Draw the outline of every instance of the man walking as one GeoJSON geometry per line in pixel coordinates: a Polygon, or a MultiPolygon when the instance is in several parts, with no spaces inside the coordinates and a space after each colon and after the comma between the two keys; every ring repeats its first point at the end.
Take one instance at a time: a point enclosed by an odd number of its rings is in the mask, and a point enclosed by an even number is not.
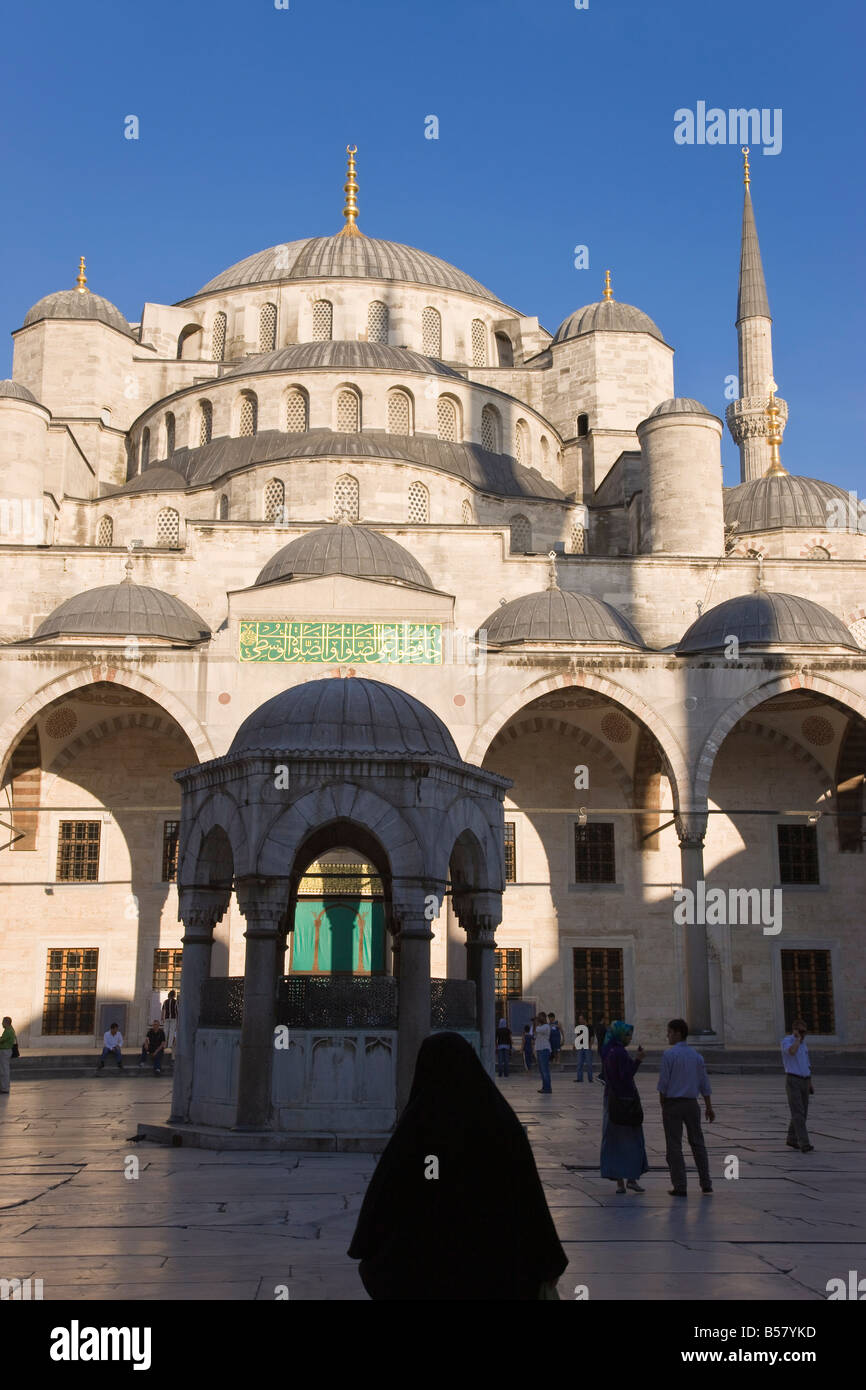
{"type": "Polygon", "coordinates": [[[686,1168],[682,1148],[682,1129],[685,1124],[687,1137],[698,1172],[701,1191],[709,1195],[713,1190],[708,1157],[701,1127],[698,1094],[703,1097],[707,1122],[712,1123],[715,1115],[710,1099],[711,1092],[703,1057],[687,1043],[688,1025],[684,1019],[672,1019],[667,1026],[668,1049],[662,1055],[658,1085],[666,1144],[666,1157],[673,1186],[669,1191],[670,1196],[687,1196],[686,1168]]]}
{"type": "Polygon", "coordinates": [[[592,1049],[590,1045],[590,1031],[587,1024],[585,1015],[581,1012],[578,1016],[574,1032],[574,1040],[577,1059],[577,1071],[576,1082],[582,1083],[584,1067],[588,1072],[588,1082],[593,1083],[592,1049]]]}
{"type": "Polygon", "coordinates": [[[122,1059],[122,1052],[123,1038],[116,1022],[112,1022],[109,1030],[104,1033],[102,1054],[96,1069],[103,1069],[106,1057],[110,1056],[114,1057],[119,1070],[123,1070],[122,1059]]]}
{"type": "Polygon", "coordinates": [[[177,1027],[178,1003],[175,990],[171,988],[161,1010],[161,1018],[166,1036],[166,1049],[174,1049],[177,1027]]]}
{"type": "Polygon", "coordinates": [[[542,1086],[539,1090],[540,1094],[552,1094],[550,1067],[551,1044],[550,1039],[550,1026],[544,1013],[539,1013],[536,1020],[535,1039],[535,1048],[539,1071],[542,1081],[542,1086]]]}
{"type": "Polygon", "coordinates": [[[813,1151],[806,1126],[809,1098],[814,1092],[811,1077],[811,1068],[808,1050],[805,1040],[807,1029],[805,1021],[799,1017],[793,1020],[792,1032],[783,1038],[781,1045],[783,1063],[786,1074],[786,1092],[791,1116],[786,1142],[789,1146],[805,1153],[813,1151]]]}
{"type": "Polygon", "coordinates": [[[512,1035],[505,1018],[501,1018],[499,1022],[496,1033],[497,1076],[504,1077],[509,1077],[509,1065],[513,1043],[512,1035]]]}

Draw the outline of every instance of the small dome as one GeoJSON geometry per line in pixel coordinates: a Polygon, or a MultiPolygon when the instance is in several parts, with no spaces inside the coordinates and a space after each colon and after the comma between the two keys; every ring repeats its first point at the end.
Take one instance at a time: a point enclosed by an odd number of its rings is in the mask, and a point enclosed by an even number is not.
{"type": "Polygon", "coordinates": [[[645,647],[641,636],[625,616],[609,604],[592,596],[553,588],[517,598],[495,610],[479,630],[486,630],[488,643],[545,642],[565,642],[592,645],[645,647]]]}
{"type": "Polygon", "coordinates": [[[561,323],[553,339],[554,344],[563,342],[593,331],[614,331],[649,334],[664,343],[664,338],[658,327],[645,313],[634,306],[613,300],[605,300],[579,308],[561,323]]]}
{"type": "Polygon", "coordinates": [[[262,585],[278,580],[334,574],[398,581],[429,589],[433,588],[430,578],[412,554],[396,541],[364,526],[344,523],[336,523],[320,527],[290,542],[274,555],[257,577],[255,585],[262,585]]]}
{"type": "Polygon", "coordinates": [[[733,635],[741,646],[838,646],[859,651],[859,646],[841,619],[815,602],[795,595],[759,591],[730,599],[708,610],[688,629],[677,648],[678,656],[723,651],[733,635]]]}
{"type": "Polygon", "coordinates": [[[454,740],[442,720],[423,703],[399,689],[378,681],[362,678],[335,679],[331,677],[304,683],[283,691],[260,706],[239,726],[228,755],[252,752],[336,753],[348,756],[359,755],[431,757],[461,762],[454,740]]]}
{"type": "Polygon", "coordinates": [[[161,590],[125,582],[89,589],[61,603],[38,627],[31,640],[36,641],[68,636],[154,637],[187,642],[197,642],[210,636],[210,630],[198,614],[181,600],[161,590]]]}
{"type": "Polygon", "coordinates": [[[110,301],[87,290],[74,288],[53,293],[42,298],[27,312],[23,323],[25,327],[45,319],[98,320],[128,336],[133,336],[130,325],[123,315],[110,301]]]}
{"type": "Polygon", "coordinates": [[[0,398],[10,398],[36,404],[40,404],[37,399],[30,390],[21,384],[10,379],[0,380],[0,398]]]}
{"type": "Polygon", "coordinates": [[[328,340],[291,345],[266,353],[245,358],[242,364],[225,375],[231,377],[268,372],[299,372],[317,368],[349,370],[375,369],[401,373],[410,372],[437,375],[466,380],[461,374],[436,360],[410,350],[383,344],[354,341],[328,340]]]}
{"type": "Polygon", "coordinates": [[[851,498],[841,487],[815,479],[785,473],[779,475],[763,476],[723,490],[724,522],[729,525],[737,522],[737,535],[783,528],[791,529],[823,530],[830,525],[847,529],[851,498]],[[831,521],[837,511],[839,516],[831,521]]]}
{"type": "Polygon", "coordinates": [[[112,496],[149,492],[185,490],[188,485],[184,476],[172,468],[161,466],[155,466],[146,470],[108,495],[112,496]]]}
{"type": "Polygon", "coordinates": [[[647,418],[651,419],[661,416],[677,414],[695,414],[708,416],[712,418],[717,418],[700,402],[691,398],[671,398],[661,403],[652,410],[647,418]]]}
{"type": "Polygon", "coordinates": [[[349,237],[338,234],[332,236],[308,238],[275,246],[254,254],[228,268],[205,285],[198,293],[207,294],[258,284],[315,279],[347,278],[401,281],[458,291],[499,303],[499,299],[482,285],[447,262],[410,246],[365,236],[349,237]]]}

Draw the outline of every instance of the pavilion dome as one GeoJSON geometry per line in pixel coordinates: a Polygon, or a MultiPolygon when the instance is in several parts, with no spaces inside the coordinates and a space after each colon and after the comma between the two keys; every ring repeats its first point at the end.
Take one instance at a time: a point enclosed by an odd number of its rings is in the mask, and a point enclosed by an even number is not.
{"type": "Polygon", "coordinates": [[[671,398],[662,402],[653,409],[647,418],[651,419],[663,416],[679,414],[698,414],[712,417],[712,412],[700,402],[693,398],[671,398]]]}
{"type": "Polygon", "coordinates": [[[278,580],[336,574],[397,581],[429,589],[434,587],[427,573],[411,553],[396,541],[364,526],[340,522],[319,527],[290,542],[274,555],[261,571],[254,583],[258,586],[278,580]]]}
{"type": "Polygon", "coordinates": [[[840,618],[814,601],[786,593],[770,593],[761,590],[727,600],[709,609],[687,630],[676,650],[678,655],[721,652],[733,637],[737,638],[740,646],[833,646],[860,651],[858,643],[840,618]]]}
{"type": "Polygon", "coordinates": [[[201,617],[183,601],[164,591],[123,581],[117,584],[89,589],[64,601],[39,625],[31,640],[38,641],[70,636],[93,637],[152,637],[187,642],[197,642],[210,637],[210,630],[201,617]]]}
{"type": "Polygon", "coordinates": [[[335,679],[331,677],[307,682],[283,691],[262,704],[240,725],[228,754],[259,752],[337,753],[348,756],[359,755],[433,757],[459,763],[459,752],[444,722],[420,700],[389,684],[364,678],[335,679]]]}
{"type": "Polygon", "coordinates": [[[10,379],[0,380],[0,398],[7,398],[19,400],[34,404],[39,404],[37,399],[31,391],[23,385],[10,379]]]}
{"type": "Polygon", "coordinates": [[[590,304],[575,311],[561,323],[554,336],[553,343],[557,344],[594,331],[611,331],[649,334],[664,343],[663,335],[652,319],[637,307],[610,299],[590,304]]]}
{"type": "Polygon", "coordinates": [[[784,528],[788,529],[825,530],[831,523],[831,514],[841,506],[841,516],[848,518],[850,506],[850,496],[840,487],[817,479],[784,473],[760,476],[723,491],[724,518],[727,526],[736,523],[738,535],[784,528]]]}
{"type": "Polygon", "coordinates": [[[625,616],[612,606],[590,595],[552,588],[520,597],[505,604],[493,612],[479,630],[486,630],[488,643],[504,644],[522,642],[561,642],[608,646],[612,645],[645,648],[641,636],[625,616]]]}
{"type": "Polygon", "coordinates": [[[81,320],[94,320],[102,322],[128,336],[132,336],[132,329],[124,316],[109,300],[86,289],[73,288],[52,293],[43,297],[26,313],[22,327],[26,327],[46,319],[81,320]]]}

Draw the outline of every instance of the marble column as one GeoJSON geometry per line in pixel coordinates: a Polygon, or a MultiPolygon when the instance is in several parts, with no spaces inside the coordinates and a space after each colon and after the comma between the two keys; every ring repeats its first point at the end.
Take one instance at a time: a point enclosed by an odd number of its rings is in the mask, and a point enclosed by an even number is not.
{"type": "Polygon", "coordinates": [[[474,981],[476,996],[476,1020],[480,1038],[480,1055],[482,1063],[490,1075],[494,1075],[495,1053],[495,1031],[497,1021],[495,1017],[495,922],[488,914],[470,916],[466,928],[467,979],[474,981]]]}
{"type": "Polygon", "coordinates": [[[282,957],[283,931],[288,902],[288,880],[277,879],[247,878],[238,880],[236,886],[239,907],[247,922],[245,961],[243,1020],[241,1033],[238,1093],[235,1130],[256,1130],[268,1129],[271,1115],[271,1093],[278,969],[282,957]]]}
{"type": "Polygon", "coordinates": [[[180,993],[176,1044],[173,1059],[173,1084],[170,1123],[188,1123],[193,1081],[196,1032],[199,1024],[202,987],[211,974],[214,928],[224,915],[230,899],[230,889],[180,888],[178,917],[184,924],[182,968],[182,980],[180,993]]]}
{"type": "Polygon", "coordinates": [[[430,924],[422,911],[400,914],[399,947],[397,1070],[397,1110],[399,1114],[406,1105],[411,1089],[417,1055],[422,1041],[430,1034],[431,998],[430,943],[432,939],[430,924]]]}
{"type": "MultiPolygon", "coordinates": [[[[706,923],[684,924],[685,965],[686,975],[685,985],[686,1013],[690,1031],[695,1034],[712,1033],[710,1005],[709,964],[706,923]]],[[[675,821],[680,845],[683,888],[690,890],[697,906],[698,895],[697,884],[704,879],[703,850],[708,818],[703,813],[675,814],[675,821]]]]}

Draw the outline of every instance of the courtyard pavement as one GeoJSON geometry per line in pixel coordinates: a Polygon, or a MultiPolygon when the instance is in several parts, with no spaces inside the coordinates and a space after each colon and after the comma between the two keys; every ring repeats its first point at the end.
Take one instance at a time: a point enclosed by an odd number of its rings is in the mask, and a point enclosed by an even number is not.
{"type": "MultiPolygon", "coordinates": [[[[375,1157],[343,1154],[228,1153],[128,1142],[140,1122],[162,1123],[168,1115],[171,1081],[149,1075],[127,1079],[108,1070],[91,1078],[16,1082],[0,1102],[0,1277],[42,1278],[44,1300],[161,1299],[273,1300],[277,1286],[286,1286],[291,1300],[360,1300],[367,1299],[347,1250],[375,1157]]],[[[815,1150],[807,1155],[784,1146],[787,1113],[783,1076],[719,1076],[713,1082],[717,1121],[705,1128],[716,1190],[713,1196],[701,1196],[691,1167],[689,1199],[670,1199],[653,1071],[642,1072],[646,1141],[651,1170],[642,1180],[647,1192],[619,1197],[598,1172],[602,1086],[574,1083],[573,1073],[554,1072],[552,1096],[537,1094],[538,1076],[521,1071],[498,1083],[527,1127],[554,1220],[571,1263],[559,1283],[560,1298],[573,1299],[580,1284],[597,1299],[813,1300],[825,1298],[827,1280],[866,1270],[866,1114],[863,1078],[816,1076],[809,1129],[815,1150]],[[730,1159],[739,1160],[737,1179],[723,1176],[730,1159]]]]}

